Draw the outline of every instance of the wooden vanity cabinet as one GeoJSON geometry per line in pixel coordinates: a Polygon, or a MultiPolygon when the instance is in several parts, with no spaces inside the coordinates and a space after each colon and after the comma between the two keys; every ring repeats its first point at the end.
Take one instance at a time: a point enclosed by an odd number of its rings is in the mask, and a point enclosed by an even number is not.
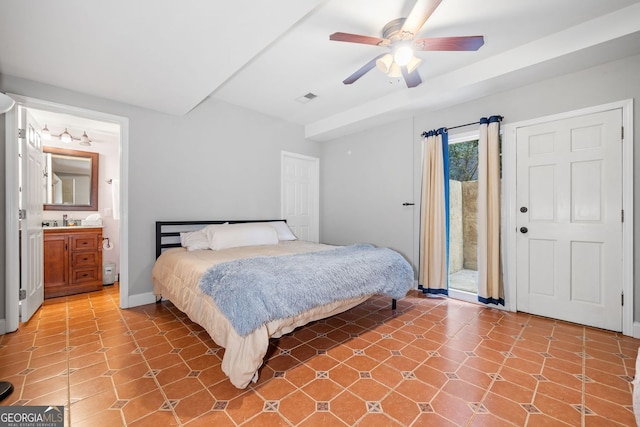
{"type": "Polygon", "coordinates": [[[88,228],[52,228],[44,230],[44,288],[45,298],[49,298],[99,290],[102,288],[102,228],[88,228]]]}

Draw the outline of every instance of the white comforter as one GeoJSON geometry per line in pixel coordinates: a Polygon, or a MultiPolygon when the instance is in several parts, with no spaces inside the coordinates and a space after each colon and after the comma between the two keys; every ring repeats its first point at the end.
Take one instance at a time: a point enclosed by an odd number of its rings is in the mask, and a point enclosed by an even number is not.
{"type": "Polygon", "coordinates": [[[309,322],[327,317],[344,311],[366,300],[368,296],[323,305],[296,316],[272,321],[246,336],[242,337],[238,335],[225,316],[219,311],[212,298],[200,291],[198,285],[201,275],[212,265],[230,260],[260,256],[276,256],[330,249],[335,247],[332,246],[300,241],[283,241],[275,245],[253,246],[227,249],[216,251],[209,250],[189,251],[183,248],[169,249],[158,258],[152,272],[154,294],[170,300],[173,304],[206,330],[217,344],[225,348],[222,364],[222,370],[236,387],[244,388],[253,380],[257,380],[257,374],[268,348],[269,337],[277,338],[309,322]]]}

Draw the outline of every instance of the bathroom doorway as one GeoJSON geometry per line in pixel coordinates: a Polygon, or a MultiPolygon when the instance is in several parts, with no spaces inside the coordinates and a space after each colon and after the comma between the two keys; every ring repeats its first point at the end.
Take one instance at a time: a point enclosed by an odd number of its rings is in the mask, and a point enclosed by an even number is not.
{"type": "MultiPolygon", "coordinates": [[[[98,210],[83,210],[83,206],[72,210],[59,209],[51,202],[42,212],[42,223],[46,226],[62,225],[64,214],[72,224],[82,224],[83,220],[99,220],[102,225],[104,241],[99,243],[102,247],[102,268],[106,262],[115,268],[113,277],[120,282],[121,305],[126,307],[128,291],[127,278],[127,262],[126,203],[120,203],[120,191],[126,184],[126,160],[128,133],[128,119],[99,112],[12,95],[18,104],[7,116],[7,158],[18,159],[15,164],[7,167],[7,192],[6,199],[8,211],[20,212],[21,192],[29,190],[21,187],[20,177],[21,163],[19,153],[21,145],[18,131],[20,114],[26,111],[34,118],[39,136],[42,140],[42,146],[97,155],[99,161],[97,185],[98,210]]],[[[21,283],[21,263],[30,261],[19,255],[20,217],[7,214],[7,283],[21,283]],[[15,246],[15,252],[9,249],[15,246]]],[[[20,293],[16,286],[6,286],[7,313],[6,332],[16,331],[20,318],[20,293]],[[15,308],[11,301],[16,301],[15,308]]],[[[51,162],[41,171],[44,177],[50,176],[51,162]]],[[[76,187],[82,187],[82,181],[76,181],[76,187]]],[[[39,263],[32,263],[40,268],[41,258],[39,263]]],[[[41,185],[43,192],[47,185],[41,185]]]]}

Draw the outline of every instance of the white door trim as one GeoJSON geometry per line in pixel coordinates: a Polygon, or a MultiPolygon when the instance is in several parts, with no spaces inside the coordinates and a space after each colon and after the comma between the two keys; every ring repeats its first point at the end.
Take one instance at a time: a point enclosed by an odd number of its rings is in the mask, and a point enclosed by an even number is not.
{"type": "MultiPolygon", "coordinates": [[[[19,282],[18,229],[18,206],[19,194],[18,190],[17,145],[9,142],[17,140],[17,108],[15,107],[5,116],[5,137],[7,142],[5,147],[6,157],[5,161],[6,187],[6,245],[5,316],[5,332],[15,331],[18,326],[19,313],[18,306],[19,297],[17,283],[19,282]]],[[[120,223],[120,307],[125,308],[129,307],[128,270],[128,175],[129,118],[124,117],[78,107],[70,106],[37,99],[15,94],[8,94],[20,105],[29,108],[43,109],[55,112],[79,116],[101,121],[115,123],[120,125],[120,179],[121,186],[120,223]]]]}
{"type": "Polygon", "coordinates": [[[516,312],[516,240],[517,234],[516,209],[516,132],[518,128],[556,120],[561,120],[578,116],[618,109],[622,109],[622,122],[624,129],[624,137],[622,151],[622,176],[624,221],[622,225],[622,286],[625,302],[622,312],[622,334],[631,336],[640,337],[640,333],[634,334],[633,314],[634,296],[633,280],[634,270],[633,247],[634,243],[633,232],[633,222],[634,217],[633,206],[633,99],[620,101],[543,117],[513,123],[505,124],[504,129],[504,140],[502,146],[503,160],[503,216],[504,220],[502,229],[505,237],[503,250],[505,286],[505,298],[508,310],[516,312]]]}

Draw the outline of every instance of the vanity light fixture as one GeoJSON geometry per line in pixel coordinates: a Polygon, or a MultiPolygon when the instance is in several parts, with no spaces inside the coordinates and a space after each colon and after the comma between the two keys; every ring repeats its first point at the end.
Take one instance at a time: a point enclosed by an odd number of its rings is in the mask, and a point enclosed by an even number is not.
{"type": "Polygon", "coordinates": [[[44,140],[50,140],[51,138],[51,133],[46,124],[45,125],[44,127],[41,131],[41,138],[44,140]]]}
{"type": "Polygon", "coordinates": [[[91,145],[91,141],[88,136],[85,130],[84,132],[80,139],[79,144],[85,146],[89,146],[91,145]]]}
{"type": "Polygon", "coordinates": [[[58,135],[51,134],[50,130],[48,128],[46,124],[41,131],[41,137],[46,140],[53,138],[58,138],[62,142],[66,143],[70,143],[73,141],[78,141],[79,145],[87,146],[91,146],[92,141],[85,130],[80,138],[75,137],[70,134],[67,128],[63,129],[65,131],[58,135]]]}
{"type": "Polygon", "coordinates": [[[73,139],[71,135],[67,130],[67,128],[65,128],[65,130],[59,137],[60,141],[66,143],[70,143],[72,140],[73,139]]]}

